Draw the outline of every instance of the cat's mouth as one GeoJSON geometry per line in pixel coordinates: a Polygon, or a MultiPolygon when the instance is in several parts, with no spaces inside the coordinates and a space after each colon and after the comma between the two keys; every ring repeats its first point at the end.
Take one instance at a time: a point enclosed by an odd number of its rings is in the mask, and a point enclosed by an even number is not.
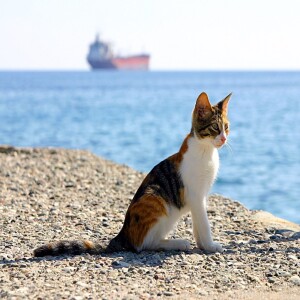
{"type": "Polygon", "coordinates": [[[217,147],[215,148],[219,148],[218,149],[222,147],[224,144],[219,144],[215,146],[217,147]]]}
{"type": "Polygon", "coordinates": [[[226,144],[226,141],[222,142],[223,141],[216,142],[215,140],[214,145],[216,148],[220,148],[226,144]]]}

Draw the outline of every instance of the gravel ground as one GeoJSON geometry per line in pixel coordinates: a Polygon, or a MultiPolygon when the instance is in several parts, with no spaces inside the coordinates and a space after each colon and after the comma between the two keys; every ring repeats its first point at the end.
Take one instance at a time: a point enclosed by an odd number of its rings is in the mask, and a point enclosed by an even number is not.
{"type": "Polygon", "coordinates": [[[268,299],[299,299],[300,289],[300,226],[287,222],[262,222],[255,218],[256,212],[250,211],[238,202],[216,195],[211,196],[208,211],[215,239],[224,245],[226,252],[219,254],[208,254],[196,249],[192,235],[191,218],[189,214],[180,221],[177,228],[170,236],[190,239],[194,248],[187,252],[143,252],[139,254],[125,252],[97,256],[85,255],[73,257],[32,258],[32,252],[34,248],[50,240],[85,238],[102,241],[104,245],[120,230],[127,206],[145,175],[127,167],[104,160],[86,151],[57,149],[19,149],[2,146],[0,152],[0,298],[9,299],[143,299],[153,298],[184,299],[188,297],[194,299],[250,299],[262,297],[268,299]]]}

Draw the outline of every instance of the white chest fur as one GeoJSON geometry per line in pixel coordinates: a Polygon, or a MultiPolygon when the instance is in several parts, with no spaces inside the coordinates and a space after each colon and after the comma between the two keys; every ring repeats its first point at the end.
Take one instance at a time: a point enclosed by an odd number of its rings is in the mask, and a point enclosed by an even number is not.
{"type": "Polygon", "coordinates": [[[218,171],[219,165],[219,157],[217,149],[208,141],[200,141],[193,137],[188,140],[188,151],[184,154],[182,163],[181,164],[180,171],[187,195],[192,194],[198,198],[198,199],[206,196],[214,181],[216,177],[218,171]]]}
{"type": "Polygon", "coordinates": [[[222,251],[221,245],[213,241],[211,234],[210,226],[207,215],[206,208],[206,201],[207,195],[216,177],[219,166],[219,158],[217,150],[209,140],[202,140],[200,141],[195,138],[190,138],[188,141],[188,149],[184,154],[180,169],[181,174],[185,189],[185,196],[186,208],[190,210],[192,215],[194,236],[198,247],[211,252],[222,251]]]}

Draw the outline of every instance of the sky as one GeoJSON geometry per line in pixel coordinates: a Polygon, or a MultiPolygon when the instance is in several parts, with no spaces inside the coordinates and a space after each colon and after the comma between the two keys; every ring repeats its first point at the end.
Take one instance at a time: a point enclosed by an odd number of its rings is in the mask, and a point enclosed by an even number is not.
{"type": "Polygon", "coordinates": [[[100,33],[101,38],[111,43],[115,53],[124,55],[145,52],[151,53],[151,70],[300,70],[300,0],[294,0],[136,0],[0,0],[0,70],[88,70],[86,59],[89,44],[94,40],[96,32],[100,33]]]}

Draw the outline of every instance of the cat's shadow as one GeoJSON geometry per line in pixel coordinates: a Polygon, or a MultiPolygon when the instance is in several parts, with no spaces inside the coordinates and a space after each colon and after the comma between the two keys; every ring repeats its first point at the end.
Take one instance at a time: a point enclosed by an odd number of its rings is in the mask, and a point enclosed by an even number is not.
{"type": "MultiPolygon", "coordinates": [[[[118,252],[110,254],[105,253],[94,256],[98,258],[105,257],[113,258],[115,260],[111,263],[111,267],[117,269],[135,267],[153,267],[162,266],[165,261],[172,257],[183,253],[186,255],[193,255],[195,254],[204,255],[208,257],[216,254],[212,253],[208,253],[196,247],[187,251],[144,251],[140,253],[126,252],[118,252]]],[[[225,255],[227,256],[239,254],[259,253],[268,255],[269,253],[280,252],[290,253],[300,252],[300,247],[288,247],[284,249],[273,249],[273,247],[262,248],[255,245],[260,244],[271,244],[282,242],[289,242],[299,240],[300,236],[296,238],[284,238],[276,240],[272,239],[263,240],[259,240],[249,248],[242,247],[245,245],[232,244],[224,245],[225,251],[220,255],[225,255]]],[[[0,261],[0,266],[9,265],[16,265],[19,263],[38,263],[42,261],[63,261],[69,259],[75,255],[62,255],[60,256],[48,256],[42,257],[22,258],[14,260],[4,260],[0,261]]],[[[90,255],[88,254],[84,254],[80,256],[90,255]]]]}

